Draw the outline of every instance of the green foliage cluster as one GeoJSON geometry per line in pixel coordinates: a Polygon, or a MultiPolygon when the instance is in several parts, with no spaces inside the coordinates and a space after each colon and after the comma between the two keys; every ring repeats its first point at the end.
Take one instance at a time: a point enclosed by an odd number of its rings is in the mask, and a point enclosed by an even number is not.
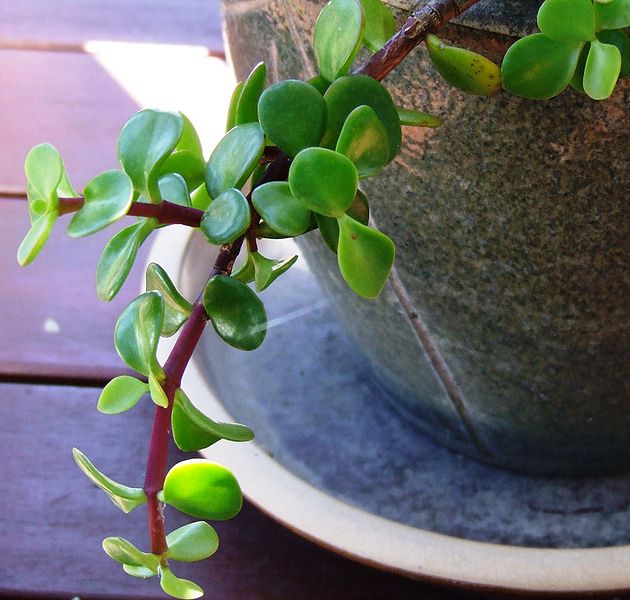
{"type": "MultiPolygon", "coordinates": [[[[69,212],[67,201],[76,203],[67,234],[78,238],[105,229],[135,209],[165,205],[199,215],[199,228],[209,243],[224,246],[244,242],[246,250],[238,268],[212,275],[195,303],[183,297],[161,265],[150,264],[146,272],[146,290],[127,306],[116,323],[114,342],[119,356],[138,376],[118,376],[105,386],[98,401],[98,410],[108,415],[128,411],[147,394],[158,407],[170,410],[173,439],[182,451],[198,451],[222,440],[244,443],[254,438],[253,432],[243,424],[216,422],[199,411],[179,386],[172,383],[156,355],[160,338],[174,335],[188,320],[196,307],[202,307],[215,332],[229,345],[242,350],[258,349],[265,337],[268,318],[258,294],[294,265],[298,256],[276,261],[260,254],[256,239],[295,237],[317,230],[337,258],[340,273],[354,293],[371,300],[381,293],[394,262],[395,250],[391,239],[370,225],[368,200],[359,187],[362,180],[379,174],[400,152],[403,126],[439,127],[441,120],[429,114],[397,107],[385,87],[373,78],[349,72],[362,45],[376,53],[395,32],[394,18],[381,0],[331,0],[322,10],[315,27],[314,49],[321,75],[307,81],[289,79],[267,86],[266,67],[262,62],[233,91],[225,134],[206,161],[194,125],[183,114],[142,109],[123,126],[118,142],[119,169],[99,174],[86,185],[81,198],[73,188],[58,151],[48,143],[34,147],[25,160],[30,228],[18,251],[18,261],[25,266],[39,254],[60,214],[69,212]],[[285,179],[266,178],[270,162],[279,155],[291,162],[285,179]]],[[[609,96],[618,77],[629,73],[630,43],[621,29],[630,23],[630,0],[545,0],[537,19],[542,32],[518,41],[507,54],[501,69],[476,53],[447,45],[430,33],[425,40],[433,64],[449,83],[472,94],[491,95],[504,86],[515,93],[538,98],[552,97],[569,84],[597,99],[609,96]]],[[[161,554],[143,552],[121,536],[104,539],[103,550],[131,576],[143,578],[158,576],[164,591],[178,598],[196,598],[204,593],[197,584],[174,576],[169,561],[197,561],[211,556],[218,548],[218,534],[206,521],[197,521],[166,535],[167,550],[161,554]]],[[[227,520],[238,513],[243,500],[238,482],[226,467],[205,460],[193,458],[174,465],[167,474],[158,499],[193,517],[210,520],[227,520]]],[[[114,235],[104,249],[97,270],[97,292],[107,302],[118,294],[144,241],[164,224],[158,216],[143,216],[114,235]]],[[[121,485],[98,470],[78,449],[72,451],[78,466],[124,513],[148,502],[144,489],[121,485]]]]}

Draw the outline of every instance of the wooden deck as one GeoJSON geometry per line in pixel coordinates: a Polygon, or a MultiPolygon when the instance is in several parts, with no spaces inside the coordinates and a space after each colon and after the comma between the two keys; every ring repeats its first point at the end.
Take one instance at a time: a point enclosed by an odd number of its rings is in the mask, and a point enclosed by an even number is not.
{"type": "MultiPolygon", "coordinates": [[[[69,449],[78,445],[103,469],[124,481],[134,481],[143,471],[152,410],[147,402],[122,417],[102,417],[94,408],[103,382],[125,370],[112,345],[113,326],[118,315],[139,288],[142,274],[136,269],[120,297],[107,306],[97,300],[94,283],[97,258],[111,231],[80,241],[68,239],[58,226],[38,261],[24,270],[18,267],[14,255],[27,226],[23,161],[29,147],[46,140],[59,147],[75,185],[83,186],[95,173],[116,166],[115,143],[121,124],[141,106],[182,107],[210,140],[216,140],[222,129],[232,76],[222,57],[218,0],[111,0],[96,2],[81,0],[5,0],[0,3],[0,265],[0,474],[3,481],[0,496],[0,598],[162,598],[156,582],[145,582],[126,576],[99,548],[106,535],[121,535],[146,546],[145,520],[141,515],[122,516],[85,478],[74,465],[69,449]]],[[[394,599],[480,598],[481,594],[455,591],[415,582],[350,562],[293,534],[247,503],[239,517],[218,526],[222,547],[212,560],[181,567],[177,573],[201,583],[210,599],[240,599],[394,599]]],[[[182,523],[178,515],[168,515],[169,528],[182,523]]],[[[173,448],[173,461],[181,456],[173,448]]]]}

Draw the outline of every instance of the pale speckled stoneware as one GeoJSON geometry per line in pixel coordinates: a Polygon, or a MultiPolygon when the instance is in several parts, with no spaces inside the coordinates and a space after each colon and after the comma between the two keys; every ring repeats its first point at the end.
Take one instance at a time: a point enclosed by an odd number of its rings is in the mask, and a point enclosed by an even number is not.
{"type": "MultiPolygon", "coordinates": [[[[426,433],[454,449],[495,464],[536,473],[587,474],[621,471],[630,467],[630,407],[628,386],[630,304],[628,263],[630,166],[628,156],[630,85],[623,80],[611,100],[598,103],[570,91],[550,101],[529,101],[504,93],[490,99],[468,96],[447,86],[434,72],[423,48],[418,50],[385,82],[398,105],[425,110],[442,117],[446,123],[439,130],[405,129],[402,155],[377,178],[365,184],[375,223],[395,240],[398,252],[395,278],[376,302],[356,299],[339,278],[334,258],[313,235],[301,244],[310,266],[333,299],[337,314],[386,387],[397,397],[397,408],[426,433]]],[[[267,61],[271,78],[311,76],[314,72],[310,41],[314,22],[323,2],[311,0],[227,0],[224,6],[227,37],[237,76],[242,79],[258,60],[267,61]]],[[[439,35],[498,60],[517,32],[532,31],[539,1],[505,2],[488,1],[439,35]]],[[[391,1],[400,23],[413,2],[391,1]]]]}

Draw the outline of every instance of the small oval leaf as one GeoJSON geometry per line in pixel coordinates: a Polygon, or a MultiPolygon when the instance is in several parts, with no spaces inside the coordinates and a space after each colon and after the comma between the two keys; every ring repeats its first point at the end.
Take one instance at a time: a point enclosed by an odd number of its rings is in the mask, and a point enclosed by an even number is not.
{"type": "Polygon", "coordinates": [[[160,382],[153,373],[149,373],[148,378],[148,384],[151,397],[152,401],[158,406],[164,408],[168,408],[169,402],[167,396],[160,382]]]}
{"type": "Polygon", "coordinates": [[[235,124],[238,125],[258,121],[258,102],[264,88],[266,79],[266,66],[264,62],[260,62],[254,68],[243,84],[238,101],[235,118],[235,124]]]}
{"type": "Polygon", "coordinates": [[[42,215],[35,220],[20,245],[17,252],[17,258],[18,262],[21,266],[25,266],[31,263],[37,256],[45,244],[53,229],[58,216],[57,211],[53,209],[52,211],[42,215]]]}
{"type": "Polygon", "coordinates": [[[205,522],[201,521],[185,525],[175,530],[166,536],[166,539],[168,548],[167,557],[172,560],[183,562],[193,562],[205,559],[213,555],[217,550],[219,546],[219,538],[215,529],[205,522]]]}
{"type": "MultiPolygon", "coordinates": [[[[339,227],[337,219],[320,215],[316,215],[317,223],[321,235],[324,241],[333,252],[337,253],[338,242],[339,238],[339,227]]],[[[367,225],[369,221],[369,205],[366,197],[359,189],[353,202],[345,213],[362,224],[367,225]]]]}
{"type": "Polygon", "coordinates": [[[115,327],[114,337],[116,350],[123,361],[131,368],[145,375],[156,371],[157,360],[155,356],[160,335],[164,309],[164,303],[161,295],[157,292],[151,291],[140,295],[129,304],[120,316],[115,327]]]}
{"type": "Polygon", "coordinates": [[[160,561],[159,556],[141,551],[133,544],[124,538],[120,537],[108,537],[103,540],[102,545],[103,549],[108,556],[121,564],[133,567],[142,567],[151,571],[155,574],[160,561]]]}
{"type": "Polygon", "coordinates": [[[397,108],[401,126],[407,126],[436,128],[441,126],[443,122],[440,118],[425,112],[400,108],[397,108]]]}
{"type": "Polygon", "coordinates": [[[151,263],[147,268],[146,273],[146,290],[150,291],[154,290],[160,293],[164,301],[164,317],[161,334],[163,336],[168,337],[174,334],[188,318],[192,309],[192,305],[181,295],[164,269],[159,265],[155,263],[151,263]]]}
{"type": "Polygon", "coordinates": [[[259,293],[268,287],[279,277],[291,268],[298,258],[297,254],[289,259],[279,260],[275,260],[264,257],[260,253],[256,252],[251,254],[255,270],[255,283],[256,289],[259,293]]]}
{"type": "Polygon", "coordinates": [[[118,414],[127,411],[137,404],[141,397],[149,391],[148,385],[142,381],[130,376],[118,376],[111,380],[103,389],[98,400],[97,409],[104,414],[118,414]]]}
{"type": "Polygon", "coordinates": [[[592,0],[545,0],[538,12],[537,19],[538,26],[542,33],[549,38],[560,41],[589,41],[595,38],[595,14],[592,0]]]}
{"type": "Polygon", "coordinates": [[[290,156],[294,156],[305,148],[318,145],[324,134],[326,126],[326,104],[322,95],[313,85],[297,80],[285,80],[271,86],[261,95],[258,107],[258,113],[263,130],[273,143],[290,156]]]}
{"type": "Polygon", "coordinates": [[[501,73],[499,67],[483,56],[469,50],[444,44],[442,40],[433,34],[427,34],[426,43],[429,55],[435,68],[449,84],[470,94],[488,96],[499,92],[501,88],[501,73]]]}
{"type": "Polygon", "coordinates": [[[242,495],[238,482],[232,473],[224,466],[202,459],[190,459],[174,465],[165,478],[163,494],[166,502],[181,511],[195,517],[213,520],[226,520],[232,518],[240,511],[242,504],[242,495]]]}
{"type": "Polygon", "coordinates": [[[98,232],[126,215],[132,203],[133,197],[133,185],[130,178],[125,172],[118,170],[111,170],[98,175],[90,181],[84,190],[84,205],[73,217],[68,226],[67,232],[70,237],[82,237],[98,232]]]}
{"type": "Polygon", "coordinates": [[[289,237],[297,236],[305,232],[309,225],[311,218],[311,211],[304,207],[302,203],[293,196],[288,182],[269,182],[258,187],[253,191],[252,198],[253,205],[264,220],[274,231],[289,237]]]}
{"type": "Polygon", "coordinates": [[[396,25],[392,13],[382,0],[361,0],[362,5],[365,17],[365,25],[364,38],[363,42],[367,48],[373,52],[379,51],[396,32],[396,25]]]}
{"type": "Polygon", "coordinates": [[[600,41],[607,44],[611,44],[615,46],[619,49],[621,56],[621,67],[619,77],[626,77],[630,75],[630,37],[620,30],[608,30],[598,32],[597,36],[600,41]]]}
{"type": "Polygon", "coordinates": [[[46,201],[49,209],[56,208],[57,204],[57,189],[61,182],[64,172],[63,162],[59,153],[55,147],[48,143],[43,143],[36,146],[29,151],[25,160],[25,174],[35,196],[46,201]]]}
{"type": "Polygon", "coordinates": [[[320,214],[333,217],[341,216],[353,201],[358,187],[358,173],[352,162],[345,156],[337,152],[323,148],[308,148],[298,154],[291,165],[289,172],[289,182],[292,195],[308,209],[320,214]]]}
{"type": "Polygon", "coordinates": [[[606,3],[596,2],[594,6],[595,10],[597,30],[611,30],[624,28],[630,26],[630,0],[616,0],[606,3]]]}
{"type": "Polygon", "coordinates": [[[371,107],[364,105],[356,108],[348,115],[341,132],[336,147],[336,151],[348,157],[354,164],[358,172],[359,178],[369,177],[378,174],[389,160],[389,141],[386,129],[375,112],[371,107]]]}
{"type": "Polygon", "coordinates": [[[263,153],[265,145],[264,134],[259,124],[255,123],[247,123],[242,125],[238,125],[229,131],[216,146],[211,155],[206,168],[205,179],[207,190],[211,197],[215,198],[225,191],[232,188],[241,188],[255,169],[263,153]]]}
{"type": "Polygon", "coordinates": [[[362,43],[365,21],[362,8],[359,0],[331,0],[321,11],[315,24],[314,37],[314,49],[317,62],[320,72],[327,80],[332,81],[347,73],[362,43]]]}
{"type": "Polygon", "coordinates": [[[168,567],[161,566],[159,569],[160,579],[160,584],[164,592],[176,598],[183,600],[193,600],[202,596],[204,592],[202,588],[192,581],[176,577],[168,567]]]}
{"type": "Polygon", "coordinates": [[[595,40],[591,43],[584,70],[583,87],[586,94],[594,100],[602,100],[608,98],[614,90],[621,68],[621,54],[619,50],[616,46],[595,40]]]}
{"type": "Polygon", "coordinates": [[[204,306],[215,330],[221,338],[233,347],[243,350],[252,350],[258,347],[263,341],[266,334],[266,313],[263,304],[256,294],[246,285],[228,276],[219,275],[211,279],[206,286],[204,292],[204,306]]]}
{"type": "Polygon", "coordinates": [[[541,34],[534,34],[520,39],[508,49],[501,67],[503,86],[513,94],[530,98],[545,99],[553,97],[561,93],[570,82],[576,69],[583,42],[563,42],[552,40],[541,34]]]}
{"type": "Polygon", "coordinates": [[[351,289],[360,296],[371,299],[376,298],[382,290],[386,282],[394,262],[395,254],[395,248],[391,239],[384,234],[362,224],[348,216],[344,216],[338,220],[339,226],[338,262],[342,276],[351,289]]]}
{"type": "Polygon", "coordinates": [[[240,81],[235,87],[233,91],[228,109],[228,112],[226,122],[226,132],[232,129],[236,124],[236,117],[237,113],[238,105],[242,91],[245,81],[240,81]]]}
{"type": "Polygon", "coordinates": [[[233,241],[245,233],[250,223],[251,215],[248,201],[241,191],[236,189],[229,189],[218,195],[205,212],[202,218],[200,226],[202,231],[211,244],[222,245],[233,241]]]}

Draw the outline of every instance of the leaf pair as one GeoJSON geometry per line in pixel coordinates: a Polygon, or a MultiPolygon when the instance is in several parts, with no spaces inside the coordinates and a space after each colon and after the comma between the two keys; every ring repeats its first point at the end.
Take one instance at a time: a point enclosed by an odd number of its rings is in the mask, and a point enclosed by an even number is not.
{"type": "Polygon", "coordinates": [[[238,269],[233,272],[232,277],[237,280],[246,283],[254,282],[257,291],[261,292],[271,285],[276,279],[289,270],[298,259],[297,255],[287,259],[281,260],[270,259],[257,252],[250,252],[247,255],[247,259],[238,269]]]}

